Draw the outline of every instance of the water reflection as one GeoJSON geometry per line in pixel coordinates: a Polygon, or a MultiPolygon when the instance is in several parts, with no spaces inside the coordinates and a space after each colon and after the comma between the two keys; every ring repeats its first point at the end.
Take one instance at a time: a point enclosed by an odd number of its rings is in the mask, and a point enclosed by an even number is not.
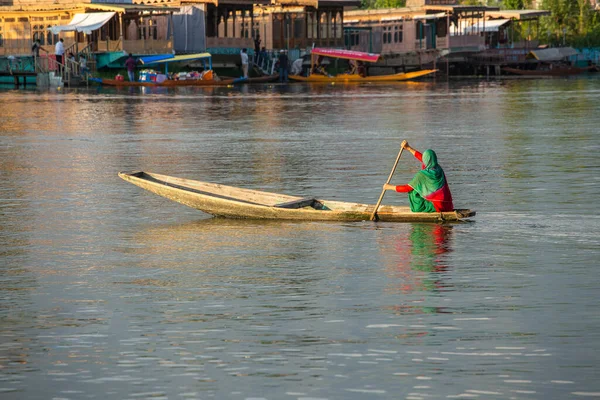
{"type": "Polygon", "coordinates": [[[434,291],[439,292],[451,289],[451,285],[444,281],[449,268],[446,256],[452,251],[452,243],[453,227],[448,225],[430,224],[412,224],[409,232],[403,232],[391,239],[395,242],[393,246],[399,256],[396,265],[391,265],[386,268],[387,275],[394,284],[389,286],[387,290],[392,292],[411,293],[418,291],[434,291]]]}
{"type": "MultiPolygon", "coordinates": [[[[0,391],[2,399],[187,397],[192,398],[292,398],[363,399],[368,393],[401,398],[547,398],[598,397],[597,287],[596,260],[600,225],[595,211],[597,159],[579,155],[598,148],[600,83],[554,80],[533,82],[346,86],[272,85],[225,88],[183,88],[162,93],[113,89],[55,92],[20,91],[0,93],[0,321],[0,391]],[[441,148],[456,202],[478,210],[477,224],[443,226],[427,224],[318,223],[205,219],[204,214],[134,187],[116,177],[119,170],[141,169],[195,179],[278,192],[374,203],[402,138],[441,148]],[[566,142],[577,146],[577,152],[560,150],[566,142]]],[[[399,182],[413,174],[402,164],[397,171],[399,182]]]]}

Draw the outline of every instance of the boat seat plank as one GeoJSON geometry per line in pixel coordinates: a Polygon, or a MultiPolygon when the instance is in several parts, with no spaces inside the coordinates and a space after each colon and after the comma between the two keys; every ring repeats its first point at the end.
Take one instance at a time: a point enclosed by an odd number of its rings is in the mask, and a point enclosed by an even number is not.
{"type": "Polygon", "coordinates": [[[313,206],[313,205],[316,200],[317,199],[310,197],[306,197],[308,198],[304,198],[297,200],[276,204],[273,206],[279,208],[297,209],[305,207],[313,206]]]}
{"type": "Polygon", "coordinates": [[[254,202],[247,200],[215,193],[211,192],[204,191],[187,186],[181,185],[175,183],[158,180],[158,179],[151,178],[147,181],[154,181],[163,184],[163,185],[183,190],[184,191],[191,192],[211,197],[216,198],[244,203],[248,204],[261,206],[265,206],[265,204],[254,202]]]}

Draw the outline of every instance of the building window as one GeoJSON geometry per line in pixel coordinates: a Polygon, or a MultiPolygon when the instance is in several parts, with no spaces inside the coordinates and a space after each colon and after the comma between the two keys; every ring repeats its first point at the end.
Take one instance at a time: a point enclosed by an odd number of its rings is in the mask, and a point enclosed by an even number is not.
{"type": "Polygon", "coordinates": [[[419,21],[418,21],[416,25],[416,38],[417,40],[421,40],[425,38],[424,35],[424,26],[423,22],[419,21]]]}
{"type": "Polygon", "coordinates": [[[243,38],[248,38],[250,34],[249,35],[250,27],[250,23],[248,19],[244,19],[240,27],[240,37],[243,38]]]}
{"type": "Polygon", "coordinates": [[[46,17],[46,21],[56,21],[58,20],[58,16],[52,16],[50,17],[46,17]]]}
{"type": "Polygon", "coordinates": [[[3,47],[3,35],[1,31],[1,27],[0,29],[0,47],[3,47]]]}
{"type": "Polygon", "coordinates": [[[342,14],[338,12],[336,15],[336,22],[335,37],[338,38],[338,39],[343,37],[343,21],[342,14]]]}
{"type": "Polygon", "coordinates": [[[401,23],[400,25],[396,25],[394,28],[394,43],[402,43],[403,41],[403,26],[401,23]]]}
{"type": "Polygon", "coordinates": [[[15,22],[15,19],[13,18],[6,18],[5,17],[4,22],[8,23],[11,22],[15,22]]]}
{"type": "Polygon", "coordinates": [[[312,11],[314,12],[308,12],[307,15],[307,37],[310,39],[317,38],[318,36],[318,25],[316,12],[312,11]]]}
{"type": "Polygon", "coordinates": [[[328,28],[327,24],[328,20],[327,16],[327,12],[323,12],[321,13],[320,22],[320,33],[319,38],[323,39],[328,37],[327,34],[327,28],[328,28]]]}
{"type": "Polygon", "coordinates": [[[298,16],[297,16],[293,23],[294,38],[297,39],[302,39],[304,36],[304,30],[303,32],[304,24],[304,19],[303,19],[298,16]]]}
{"type": "Polygon", "coordinates": [[[448,30],[447,21],[441,19],[437,21],[436,26],[436,32],[437,30],[436,36],[439,37],[446,37],[448,33],[448,30]]]}
{"type": "Polygon", "coordinates": [[[384,26],[383,29],[383,34],[382,38],[383,44],[391,44],[392,42],[392,35],[391,31],[392,27],[390,26],[384,26]]]}
{"type": "Polygon", "coordinates": [[[33,41],[40,40],[40,44],[43,45],[45,44],[45,34],[43,31],[45,26],[41,25],[41,29],[40,30],[40,25],[34,25],[32,29],[33,31],[33,41]]]}
{"type": "Polygon", "coordinates": [[[358,32],[357,31],[353,31],[355,32],[352,32],[348,35],[347,36],[348,41],[347,45],[351,46],[352,47],[359,45],[360,41],[360,37],[358,32]]]}
{"type": "MultiPolygon", "coordinates": [[[[47,25],[46,34],[46,39],[47,39],[45,44],[50,45],[56,44],[58,41],[59,40],[58,35],[54,35],[50,30],[47,29],[51,28],[51,25],[47,25]]],[[[40,36],[42,36],[43,34],[44,33],[40,33],[40,36]]],[[[41,37],[40,38],[40,40],[44,40],[41,37]]],[[[42,25],[39,26],[42,27],[42,25]]]]}

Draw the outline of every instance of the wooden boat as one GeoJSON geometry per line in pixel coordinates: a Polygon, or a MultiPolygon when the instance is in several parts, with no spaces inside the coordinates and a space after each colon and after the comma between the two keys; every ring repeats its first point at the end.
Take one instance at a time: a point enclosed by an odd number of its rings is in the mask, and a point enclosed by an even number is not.
{"type": "Polygon", "coordinates": [[[327,83],[355,83],[363,82],[367,83],[372,82],[381,82],[404,81],[414,79],[434,73],[438,70],[420,70],[418,71],[388,75],[372,76],[363,76],[356,74],[342,74],[335,76],[329,76],[316,74],[312,74],[307,77],[295,75],[290,75],[288,79],[302,82],[327,83]]]}
{"type": "Polygon", "coordinates": [[[96,78],[90,78],[90,80],[104,85],[126,87],[134,86],[147,87],[175,87],[198,86],[225,86],[233,84],[235,80],[234,78],[226,79],[213,79],[212,66],[212,57],[210,53],[196,53],[181,55],[167,54],[139,57],[138,62],[147,66],[159,66],[164,67],[164,74],[168,76],[168,68],[171,63],[187,63],[200,61],[204,71],[210,72],[210,78],[200,79],[180,79],[182,80],[169,79],[165,80],[160,83],[148,80],[142,80],[133,82],[123,80],[96,78]]]}
{"type": "MultiPolygon", "coordinates": [[[[267,83],[274,82],[278,80],[279,76],[278,74],[275,74],[271,75],[263,75],[263,76],[243,78],[244,77],[236,78],[231,78],[235,80],[234,81],[233,84],[248,84],[263,83],[267,83]]],[[[227,77],[226,77],[220,77],[223,79],[231,79],[227,77]]]]}
{"type": "Polygon", "coordinates": [[[507,67],[502,68],[502,70],[511,74],[519,75],[524,76],[566,76],[579,75],[588,72],[594,72],[598,70],[596,66],[581,67],[567,66],[558,66],[554,65],[550,68],[549,66],[543,68],[531,69],[533,70],[515,68],[507,67]]]}
{"type": "Polygon", "coordinates": [[[367,62],[373,63],[379,61],[380,55],[373,53],[366,53],[357,51],[323,48],[314,48],[311,52],[311,61],[310,72],[318,68],[323,58],[333,58],[349,60],[354,67],[349,73],[345,73],[334,76],[330,76],[324,73],[311,73],[307,76],[293,75],[289,75],[290,80],[305,82],[328,83],[375,82],[381,82],[402,81],[414,79],[435,73],[438,70],[421,70],[412,72],[387,75],[369,76],[366,75],[366,69],[362,68],[362,63],[367,62]]]}
{"type": "MultiPolygon", "coordinates": [[[[240,188],[139,171],[131,173],[120,172],[119,177],[137,186],[164,197],[215,216],[234,218],[336,221],[360,221],[369,220],[375,206],[371,205],[300,197],[240,188]]],[[[377,214],[379,221],[402,222],[437,222],[458,221],[475,216],[476,212],[465,209],[458,209],[451,212],[433,213],[412,213],[408,207],[381,205],[377,214]]]]}
{"type": "Polygon", "coordinates": [[[90,80],[103,85],[125,87],[167,87],[212,86],[226,86],[234,83],[234,79],[212,80],[203,80],[199,79],[193,80],[166,80],[161,83],[151,82],[142,82],[136,81],[132,82],[128,81],[121,81],[113,79],[95,78],[90,78],[90,80]]]}

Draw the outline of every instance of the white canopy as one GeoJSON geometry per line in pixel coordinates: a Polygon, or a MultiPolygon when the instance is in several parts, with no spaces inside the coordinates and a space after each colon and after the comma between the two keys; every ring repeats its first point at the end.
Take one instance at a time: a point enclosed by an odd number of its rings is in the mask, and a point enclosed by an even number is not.
{"type": "Polygon", "coordinates": [[[499,19],[495,20],[486,20],[485,22],[481,21],[472,25],[464,27],[464,33],[467,34],[470,32],[498,32],[499,28],[504,25],[511,21],[509,19],[499,19]]]}
{"type": "Polygon", "coordinates": [[[57,34],[62,31],[73,31],[82,32],[86,34],[91,34],[91,32],[98,29],[107,23],[116,13],[114,12],[98,12],[94,13],[75,14],[71,22],[67,25],[55,26],[48,28],[53,34],[57,34]]]}

